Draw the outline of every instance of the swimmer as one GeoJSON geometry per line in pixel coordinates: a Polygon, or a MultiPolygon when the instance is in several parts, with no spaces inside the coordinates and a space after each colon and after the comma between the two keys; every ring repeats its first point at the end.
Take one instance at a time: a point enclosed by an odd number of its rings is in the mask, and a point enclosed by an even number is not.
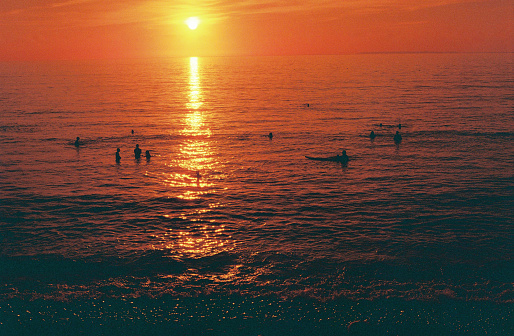
{"type": "Polygon", "coordinates": [[[136,159],[140,159],[141,153],[141,149],[139,148],[139,144],[136,144],[136,148],[134,150],[134,154],[136,159]]]}
{"type": "Polygon", "coordinates": [[[200,171],[196,171],[196,177],[197,181],[196,182],[198,187],[200,187],[200,180],[201,178],[200,171]]]}
{"type": "Polygon", "coordinates": [[[371,131],[369,137],[371,137],[369,138],[373,140],[376,136],[374,132],[375,131],[371,131]]]}
{"type": "Polygon", "coordinates": [[[80,145],[80,140],[79,142],[80,138],[78,137],[77,137],[74,143],[75,147],[79,147],[80,145]]]}
{"type": "Polygon", "coordinates": [[[349,160],[349,158],[346,152],[346,150],[343,150],[339,160],[342,164],[347,164],[349,160]]]}
{"type": "Polygon", "coordinates": [[[396,134],[394,136],[394,142],[397,144],[401,142],[402,141],[402,137],[400,133],[398,132],[400,131],[396,131],[396,134]]]}
{"type": "Polygon", "coordinates": [[[273,134],[271,131],[268,135],[268,137],[271,141],[273,138],[273,134]]]}
{"type": "Polygon", "coordinates": [[[115,155],[117,164],[118,162],[119,164],[121,159],[120,152],[120,148],[117,148],[116,154],[115,155]]]}
{"type": "Polygon", "coordinates": [[[145,151],[145,156],[148,162],[149,159],[150,161],[151,154],[150,156],[150,151],[148,150],[145,151]]]}

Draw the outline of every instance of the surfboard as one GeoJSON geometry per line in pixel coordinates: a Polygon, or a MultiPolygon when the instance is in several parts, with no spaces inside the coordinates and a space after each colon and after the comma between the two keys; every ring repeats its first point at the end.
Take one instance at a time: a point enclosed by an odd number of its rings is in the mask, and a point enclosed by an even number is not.
{"type": "Polygon", "coordinates": [[[345,159],[341,156],[323,157],[317,157],[305,156],[307,159],[319,161],[327,161],[336,162],[347,163],[349,159],[345,159]]]}

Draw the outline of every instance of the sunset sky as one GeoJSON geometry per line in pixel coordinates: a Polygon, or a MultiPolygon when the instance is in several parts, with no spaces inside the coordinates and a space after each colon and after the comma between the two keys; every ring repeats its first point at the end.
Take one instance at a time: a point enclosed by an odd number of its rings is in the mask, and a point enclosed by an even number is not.
{"type": "Polygon", "coordinates": [[[514,2],[510,0],[251,0],[207,0],[203,1],[167,0],[23,0],[1,0],[0,5],[0,60],[72,59],[123,58],[166,56],[270,55],[307,54],[340,54],[370,52],[514,52],[514,2]],[[197,16],[201,21],[197,29],[192,30],[183,22],[190,16],[197,16]]]}

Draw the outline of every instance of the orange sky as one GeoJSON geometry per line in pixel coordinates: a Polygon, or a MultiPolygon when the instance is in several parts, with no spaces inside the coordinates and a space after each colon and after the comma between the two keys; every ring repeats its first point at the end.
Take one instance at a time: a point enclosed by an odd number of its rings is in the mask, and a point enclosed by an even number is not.
{"type": "Polygon", "coordinates": [[[196,1],[174,0],[0,0],[0,60],[65,59],[118,58],[166,56],[265,55],[303,54],[341,54],[367,52],[514,52],[514,1],[510,0],[238,0],[214,0],[196,1]],[[196,16],[203,20],[197,30],[190,31],[183,21],[190,16],[196,16]]]}

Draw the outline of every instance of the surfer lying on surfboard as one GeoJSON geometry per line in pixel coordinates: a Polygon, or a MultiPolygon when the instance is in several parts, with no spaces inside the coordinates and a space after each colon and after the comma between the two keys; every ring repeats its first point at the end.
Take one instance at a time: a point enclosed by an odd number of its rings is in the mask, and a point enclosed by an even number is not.
{"type": "Polygon", "coordinates": [[[307,158],[313,160],[324,161],[328,161],[339,162],[344,164],[348,163],[349,159],[349,158],[347,155],[345,150],[343,150],[342,153],[342,155],[333,156],[329,157],[316,157],[304,156],[307,158]]]}

